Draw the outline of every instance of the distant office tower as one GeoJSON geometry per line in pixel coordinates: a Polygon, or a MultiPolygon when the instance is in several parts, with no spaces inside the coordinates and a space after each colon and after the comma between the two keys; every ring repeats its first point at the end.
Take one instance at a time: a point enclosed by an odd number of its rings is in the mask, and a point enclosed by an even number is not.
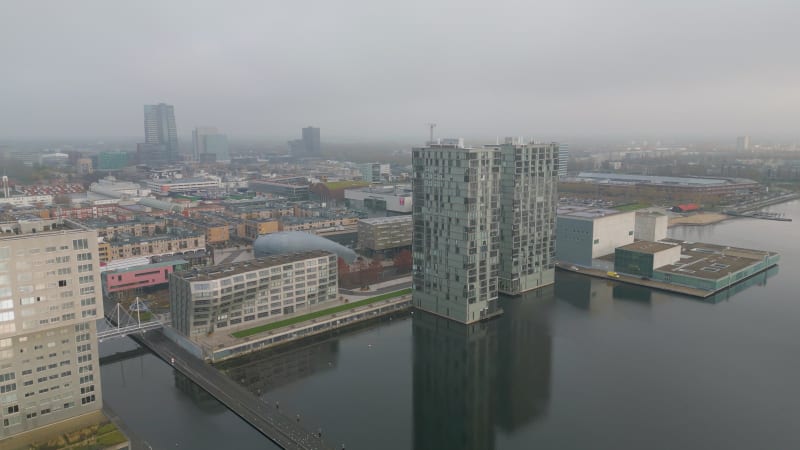
{"type": "Polygon", "coordinates": [[[129,161],[129,156],[127,152],[115,151],[113,152],[101,152],[93,156],[92,157],[95,171],[112,171],[121,170],[127,166],[129,161]]]}
{"type": "Polygon", "coordinates": [[[96,322],[103,315],[98,254],[97,233],[67,221],[27,220],[16,222],[0,222],[0,421],[0,440],[12,436],[99,410],[102,406],[96,322]]]}
{"type": "Polygon", "coordinates": [[[414,149],[412,153],[413,177],[413,281],[414,285],[413,302],[416,307],[463,323],[475,322],[497,313],[498,288],[497,283],[498,259],[500,152],[494,148],[467,148],[461,140],[430,144],[426,147],[414,149]]]}
{"type": "Polygon", "coordinates": [[[737,151],[746,151],[750,149],[750,136],[741,136],[737,137],[737,151]]]}
{"type": "Polygon", "coordinates": [[[230,161],[230,157],[227,136],[219,133],[215,127],[196,127],[193,133],[193,139],[194,157],[195,161],[215,162],[226,161],[230,161]]]}
{"type": "Polygon", "coordinates": [[[149,157],[161,156],[158,162],[166,162],[170,163],[178,160],[178,145],[176,125],[173,106],[161,103],[157,105],[144,105],[144,112],[145,138],[144,146],[138,147],[146,152],[149,157]],[[164,155],[155,155],[159,149],[164,155]]]}
{"type": "Polygon", "coordinates": [[[558,178],[565,178],[568,174],[569,148],[569,146],[567,143],[558,143],[558,178]]]}
{"type": "Polygon", "coordinates": [[[307,154],[312,155],[321,155],[321,150],[320,129],[309,126],[302,129],[302,139],[305,145],[305,149],[307,154]]]}
{"type": "Polygon", "coordinates": [[[380,183],[388,180],[391,175],[391,169],[390,164],[372,163],[358,165],[362,176],[362,180],[372,183],[380,183]]]}
{"type": "Polygon", "coordinates": [[[557,203],[557,171],[559,155],[559,145],[555,143],[544,144],[522,143],[507,137],[505,144],[490,146],[500,150],[502,162],[500,181],[500,233],[499,246],[500,256],[499,279],[499,291],[506,294],[515,295],[553,283],[555,268],[555,230],[557,203]]]}

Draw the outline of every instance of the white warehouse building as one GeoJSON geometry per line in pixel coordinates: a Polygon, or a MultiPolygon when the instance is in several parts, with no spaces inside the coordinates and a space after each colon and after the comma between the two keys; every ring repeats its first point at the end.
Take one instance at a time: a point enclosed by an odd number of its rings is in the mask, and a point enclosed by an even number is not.
{"type": "Polygon", "coordinates": [[[580,206],[559,206],[557,216],[557,230],[556,259],[561,262],[591,267],[595,259],[608,255],[613,254],[616,248],[633,243],[634,239],[636,215],[634,211],[626,212],[611,209],[595,208],[580,206]]]}

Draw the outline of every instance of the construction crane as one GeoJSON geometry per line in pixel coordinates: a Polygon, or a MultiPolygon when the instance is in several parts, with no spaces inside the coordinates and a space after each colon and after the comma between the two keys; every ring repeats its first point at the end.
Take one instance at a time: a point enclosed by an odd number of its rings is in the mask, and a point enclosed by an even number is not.
{"type": "Polygon", "coordinates": [[[435,123],[428,123],[430,136],[429,143],[433,143],[434,141],[434,128],[438,125],[435,123]]]}

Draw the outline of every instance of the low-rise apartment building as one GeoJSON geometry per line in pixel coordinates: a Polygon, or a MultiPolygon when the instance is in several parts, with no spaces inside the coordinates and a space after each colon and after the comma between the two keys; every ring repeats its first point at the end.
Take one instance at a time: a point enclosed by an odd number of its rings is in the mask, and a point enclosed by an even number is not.
{"type": "Polygon", "coordinates": [[[205,235],[199,232],[173,227],[166,234],[150,236],[135,236],[128,234],[120,234],[99,244],[100,261],[104,263],[115,260],[135,257],[168,255],[190,253],[206,249],[205,235]]]}
{"type": "Polygon", "coordinates": [[[169,286],[173,326],[178,332],[194,340],[219,330],[227,331],[254,326],[279,318],[305,312],[320,303],[331,302],[337,298],[338,290],[336,254],[316,250],[314,251],[268,256],[249,261],[216,266],[171,274],[169,286]]]}

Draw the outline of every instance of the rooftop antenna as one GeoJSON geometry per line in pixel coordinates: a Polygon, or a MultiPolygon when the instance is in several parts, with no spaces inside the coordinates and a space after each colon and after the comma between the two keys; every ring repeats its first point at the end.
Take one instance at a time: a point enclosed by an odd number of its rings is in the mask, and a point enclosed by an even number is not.
{"type": "Polygon", "coordinates": [[[434,141],[434,128],[438,125],[435,123],[428,123],[430,136],[429,143],[433,143],[434,141]]]}

